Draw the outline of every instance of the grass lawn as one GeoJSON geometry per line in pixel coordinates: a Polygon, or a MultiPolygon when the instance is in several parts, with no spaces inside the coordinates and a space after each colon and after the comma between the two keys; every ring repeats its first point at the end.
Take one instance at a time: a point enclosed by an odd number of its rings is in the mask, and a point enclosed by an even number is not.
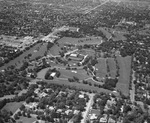
{"type": "MultiPolygon", "coordinates": [[[[51,80],[53,81],[49,80],[45,80],[45,82],[50,83],[62,85],[65,85],[73,87],[80,89],[90,90],[93,91],[93,90],[98,92],[101,93],[99,92],[109,93],[113,93],[113,92],[102,88],[96,87],[93,86],[95,85],[90,86],[86,84],[79,83],[73,82],[69,82],[65,80],[51,80]]],[[[115,93],[114,93],[117,97],[119,94],[115,93]]]]}
{"type": "Polygon", "coordinates": [[[23,102],[10,102],[12,103],[8,103],[2,108],[8,111],[11,111],[13,113],[19,108],[20,108],[23,102]]]}
{"type": "Polygon", "coordinates": [[[63,38],[61,38],[60,40],[58,40],[58,42],[59,44],[66,44],[66,43],[70,43],[70,44],[79,44],[79,45],[84,45],[84,44],[98,44],[101,43],[102,38],[100,37],[97,38],[97,37],[89,37],[89,38],[71,38],[71,37],[63,37],[63,38]],[[80,42],[79,40],[82,40],[83,42],[80,42]],[[89,40],[88,40],[89,39],[89,40]],[[79,42],[78,41],[79,41],[79,42]]]}
{"type": "Polygon", "coordinates": [[[100,82],[96,82],[92,80],[94,79],[88,79],[87,81],[91,83],[92,83],[93,86],[95,84],[102,85],[105,83],[98,81],[100,82]]]}
{"type": "Polygon", "coordinates": [[[127,40],[127,38],[123,35],[129,33],[124,30],[120,30],[114,29],[109,28],[111,34],[114,34],[115,37],[113,37],[114,42],[115,41],[123,40],[127,40]]]}
{"type": "Polygon", "coordinates": [[[49,53],[55,56],[55,55],[59,55],[59,51],[61,51],[60,47],[55,44],[51,49],[50,47],[49,53]]]}
{"type": "Polygon", "coordinates": [[[73,70],[77,72],[78,73],[76,73],[71,70],[60,70],[62,69],[58,70],[61,72],[60,78],[73,78],[73,76],[74,76],[80,79],[81,80],[88,78],[90,77],[88,76],[86,71],[84,70],[73,70]]]}
{"type": "Polygon", "coordinates": [[[117,70],[116,65],[116,61],[115,63],[114,58],[108,58],[107,61],[108,61],[108,65],[110,70],[110,74],[112,78],[115,78],[116,76],[116,72],[117,70]]]}
{"type": "Polygon", "coordinates": [[[119,68],[120,77],[119,75],[119,80],[116,87],[119,91],[120,89],[122,93],[127,96],[129,95],[129,85],[130,79],[131,65],[131,57],[130,56],[124,57],[122,57],[118,56],[117,59],[120,69],[119,68]]]}
{"type": "Polygon", "coordinates": [[[105,77],[107,73],[107,67],[106,60],[107,59],[102,58],[98,59],[98,64],[95,65],[96,70],[97,68],[96,72],[96,76],[99,77],[105,77]]]}
{"type": "Polygon", "coordinates": [[[115,41],[123,40],[127,40],[127,39],[122,33],[116,32],[114,33],[115,37],[112,39],[115,41]]]}
{"type": "Polygon", "coordinates": [[[0,67],[0,70],[2,70],[8,67],[8,66],[15,65],[16,63],[16,67],[20,67],[21,66],[23,61],[24,61],[24,57],[31,53],[32,54],[32,58],[36,56],[43,56],[42,52],[40,51],[44,50],[43,51],[47,49],[43,48],[45,49],[42,48],[42,50],[40,47],[38,52],[34,52],[37,48],[41,46],[40,44],[42,43],[39,43],[37,44],[28,50],[24,51],[25,52],[18,57],[13,60],[12,60],[8,63],[6,64],[2,67],[0,67]]]}
{"type": "Polygon", "coordinates": [[[100,110],[92,109],[90,112],[90,114],[94,114],[99,115],[100,114],[100,110]]]}
{"type": "Polygon", "coordinates": [[[95,51],[92,49],[83,49],[79,51],[79,53],[85,55],[94,56],[95,55],[95,51]]]}
{"type": "Polygon", "coordinates": [[[102,31],[102,32],[108,39],[112,36],[111,33],[108,32],[105,28],[99,27],[98,30],[102,31]]]}
{"type": "Polygon", "coordinates": [[[45,77],[46,72],[51,68],[46,68],[44,69],[43,69],[37,73],[37,78],[39,78],[44,79],[45,77]]]}
{"type": "Polygon", "coordinates": [[[30,59],[32,59],[30,60],[34,59],[39,56],[44,56],[45,51],[46,53],[47,47],[47,43],[42,43],[44,44],[40,44],[39,47],[40,48],[36,48],[39,50],[35,50],[31,53],[32,55],[30,59]]]}
{"type": "Polygon", "coordinates": [[[35,119],[37,118],[30,117],[32,118],[29,118],[21,116],[19,120],[17,120],[17,122],[20,121],[22,121],[22,123],[32,123],[37,120],[35,119]]]}

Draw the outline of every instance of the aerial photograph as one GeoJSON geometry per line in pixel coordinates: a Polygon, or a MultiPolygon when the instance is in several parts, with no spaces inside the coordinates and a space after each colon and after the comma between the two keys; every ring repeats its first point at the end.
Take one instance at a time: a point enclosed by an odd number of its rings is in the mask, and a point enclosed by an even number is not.
{"type": "Polygon", "coordinates": [[[0,0],[0,123],[150,123],[150,0],[0,0]]]}

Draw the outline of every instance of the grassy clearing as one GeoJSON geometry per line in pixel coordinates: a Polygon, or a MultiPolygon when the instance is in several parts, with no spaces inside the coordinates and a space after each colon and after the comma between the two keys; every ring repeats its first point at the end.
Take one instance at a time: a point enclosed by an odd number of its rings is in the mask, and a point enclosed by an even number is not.
{"type": "Polygon", "coordinates": [[[127,39],[124,35],[124,34],[128,34],[129,33],[124,30],[120,30],[114,29],[109,28],[111,34],[112,34],[116,37],[113,37],[113,40],[116,41],[123,40],[127,40],[127,39]]]}
{"type": "MultiPolygon", "coordinates": [[[[72,87],[74,87],[78,89],[83,89],[87,90],[96,91],[100,93],[100,92],[109,93],[113,93],[113,92],[102,88],[94,87],[94,85],[90,86],[85,84],[73,82],[69,82],[65,80],[55,80],[49,81],[51,80],[45,80],[45,82],[50,83],[62,85],[66,85],[72,87]]],[[[117,92],[116,94],[115,92],[114,94],[118,96],[117,92]]]]}
{"type": "Polygon", "coordinates": [[[110,70],[110,74],[112,78],[115,78],[116,76],[116,72],[117,70],[116,65],[116,61],[115,63],[114,58],[110,58],[106,59],[108,60],[108,65],[110,70]]]}
{"type": "Polygon", "coordinates": [[[119,72],[120,74],[118,84],[117,82],[117,87],[116,87],[119,91],[120,89],[122,93],[127,96],[128,94],[129,96],[129,85],[130,79],[131,65],[131,57],[130,56],[124,57],[122,57],[118,56],[117,59],[119,66],[120,67],[119,72]]]}
{"type": "Polygon", "coordinates": [[[90,37],[90,38],[71,38],[71,37],[63,37],[63,38],[61,38],[60,40],[58,40],[58,42],[59,44],[66,44],[66,43],[70,43],[70,44],[79,44],[79,45],[84,45],[84,44],[98,44],[101,43],[102,38],[100,37],[97,38],[97,37],[90,37]],[[83,42],[80,42],[79,40],[82,40],[83,42]],[[88,40],[89,39],[89,40],[88,40]],[[91,40],[90,39],[91,39],[91,40]],[[79,42],[78,41],[79,41],[79,42]]]}
{"type": "Polygon", "coordinates": [[[44,44],[40,44],[39,47],[40,48],[38,48],[31,53],[32,55],[30,59],[32,59],[30,60],[34,59],[39,56],[44,56],[45,51],[46,53],[47,47],[47,43],[42,43],[44,44]],[[38,49],[40,50],[37,50],[38,49]]]}
{"type": "Polygon", "coordinates": [[[122,34],[124,33],[115,32],[114,35],[116,36],[112,39],[115,41],[123,40],[127,40],[127,38],[122,34]]]}
{"type": "Polygon", "coordinates": [[[13,103],[8,103],[2,108],[8,111],[11,111],[13,113],[19,108],[20,108],[23,102],[11,102],[13,103]]]}
{"type": "Polygon", "coordinates": [[[86,71],[84,70],[74,70],[78,73],[76,73],[71,70],[60,70],[62,69],[58,70],[61,72],[60,78],[73,78],[74,76],[80,79],[81,80],[89,78],[89,76],[88,76],[86,71]]]}
{"type": "Polygon", "coordinates": [[[44,79],[45,77],[46,72],[50,69],[48,68],[44,68],[46,69],[43,69],[39,72],[37,74],[37,78],[39,78],[44,79]]]}
{"type": "Polygon", "coordinates": [[[61,51],[60,47],[56,45],[54,45],[51,49],[50,47],[49,53],[55,56],[55,55],[59,55],[59,51],[61,51]]]}
{"type": "Polygon", "coordinates": [[[19,120],[17,120],[17,122],[22,121],[22,123],[32,123],[37,120],[35,119],[37,118],[30,117],[32,118],[29,118],[21,116],[19,120]]]}
{"type": "Polygon", "coordinates": [[[94,114],[99,115],[100,114],[100,110],[92,109],[90,112],[90,114],[94,114]]]}
{"type": "Polygon", "coordinates": [[[91,83],[92,85],[96,84],[101,85],[103,85],[103,82],[96,82],[92,80],[94,79],[88,79],[87,81],[91,83]]]}
{"type": "Polygon", "coordinates": [[[102,32],[108,39],[112,36],[111,33],[108,32],[107,29],[100,27],[99,26],[98,30],[102,31],[102,32]]]}
{"type": "Polygon", "coordinates": [[[95,51],[92,49],[83,49],[78,52],[84,55],[94,56],[95,55],[95,51]]]}
{"type": "Polygon", "coordinates": [[[0,67],[0,70],[2,70],[8,67],[8,66],[15,65],[16,63],[16,67],[20,67],[21,66],[23,61],[25,60],[24,57],[31,53],[32,55],[31,59],[32,59],[38,56],[43,56],[45,51],[46,51],[46,45],[45,43],[42,47],[41,44],[43,43],[39,43],[37,44],[28,50],[24,51],[25,52],[18,57],[13,60],[12,60],[8,63],[6,64],[2,67],[0,67]],[[39,51],[36,50],[39,48],[39,51]],[[38,52],[35,52],[36,51],[38,52]]]}
{"type": "Polygon", "coordinates": [[[107,70],[106,59],[102,58],[98,59],[98,64],[95,65],[96,69],[96,76],[99,77],[105,77],[107,74],[107,70]]]}

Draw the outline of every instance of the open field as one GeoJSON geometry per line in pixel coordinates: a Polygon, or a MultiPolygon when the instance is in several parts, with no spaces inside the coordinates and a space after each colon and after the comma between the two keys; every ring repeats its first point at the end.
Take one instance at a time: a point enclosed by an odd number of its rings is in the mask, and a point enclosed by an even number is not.
{"type": "Polygon", "coordinates": [[[39,72],[37,74],[38,78],[40,78],[44,79],[46,73],[49,69],[50,68],[47,68],[43,69],[39,72]]]}
{"type": "Polygon", "coordinates": [[[86,80],[88,81],[86,82],[90,82],[92,85],[96,84],[101,85],[105,84],[102,82],[100,82],[102,79],[100,80],[98,78],[99,82],[98,82],[94,80],[91,78],[90,78],[86,80]]]}
{"type": "Polygon", "coordinates": [[[20,108],[23,102],[11,102],[13,103],[8,103],[2,108],[8,111],[11,111],[13,113],[19,108],[20,108]]]}
{"type": "Polygon", "coordinates": [[[110,74],[112,78],[115,78],[117,73],[116,72],[117,70],[116,65],[116,61],[115,63],[114,58],[108,58],[107,61],[108,61],[108,65],[110,70],[110,74]]]}
{"type": "Polygon", "coordinates": [[[111,33],[108,32],[105,28],[99,27],[98,30],[102,31],[102,32],[107,38],[108,39],[112,36],[111,33]]]}
{"type": "Polygon", "coordinates": [[[84,70],[74,70],[78,73],[73,72],[75,71],[69,70],[60,70],[62,69],[59,70],[61,74],[60,77],[61,78],[73,78],[74,76],[80,79],[81,80],[83,80],[89,78],[89,75],[86,74],[88,73],[84,70]]]}
{"type": "Polygon", "coordinates": [[[55,43],[55,46],[54,44],[52,48],[50,48],[49,53],[55,56],[55,55],[59,55],[59,51],[61,51],[60,46],[57,46],[55,43]]]}
{"type": "Polygon", "coordinates": [[[51,80],[53,81],[49,80],[44,80],[45,82],[50,83],[62,85],[64,85],[77,88],[78,89],[82,89],[87,90],[96,91],[100,93],[100,92],[109,93],[113,93],[118,96],[120,94],[116,93],[115,93],[111,91],[101,88],[97,87],[94,87],[94,85],[91,86],[80,83],[74,82],[69,82],[65,80],[51,80]]]}
{"type": "Polygon", "coordinates": [[[107,68],[106,59],[102,58],[98,59],[98,64],[95,65],[96,71],[96,76],[99,77],[105,77],[107,74],[107,68]]]}
{"type": "Polygon", "coordinates": [[[150,35],[150,30],[148,29],[142,29],[144,30],[140,30],[137,32],[141,35],[150,35]]]}
{"type": "MultiPolygon", "coordinates": [[[[40,78],[44,81],[48,83],[58,84],[61,85],[65,85],[78,88],[78,89],[82,89],[94,91],[97,90],[95,91],[99,92],[114,93],[113,92],[102,88],[96,87],[94,87],[95,82],[91,79],[88,80],[89,83],[90,81],[92,85],[90,86],[82,83],[72,82],[68,82],[68,78],[67,80],[68,76],[70,78],[71,76],[75,76],[79,78],[80,79],[81,79],[85,78],[90,77],[88,76],[86,77],[86,76],[85,72],[84,74],[82,69],[82,72],[83,73],[78,74],[72,73],[68,70],[68,72],[63,73],[60,74],[65,74],[63,76],[66,74],[66,77],[63,79],[61,79],[62,75],[60,77],[60,79],[49,80],[45,80],[44,77],[45,72],[46,74],[47,68],[42,70],[38,73],[38,77],[36,77],[40,79],[40,78]]],[[[118,95],[119,94],[115,93],[114,94],[118,95]]],[[[81,72],[80,69],[79,71],[81,72]]],[[[63,72],[63,70],[61,71],[63,72]]],[[[96,84],[98,84],[97,82],[96,84]]],[[[99,84],[101,84],[100,82],[99,84]]]]}
{"type": "Polygon", "coordinates": [[[59,44],[66,44],[66,43],[70,44],[68,43],[73,44],[77,44],[81,45],[88,44],[97,44],[101,43],[102,39],[101,37],[97,37],[83,38],[74,38],[68,37],[64,37],[59,40],[58,41],[59,44]]]}
{"type": "Polygon", "coordinates": [[[120,77],[119,75],[119,80],[117,84],[116,88],[121,91],[124,95],[128,96],[129,92],[129,84],[130,80],[131,66],[131,56],[123,57],[118,56],[117,59],[120,69],[119,68],[120,77]]]}
{"type": "Polygon", "coordinates": [[[18,57],[13,60],[12,60],[8,63],[7,63],[2,67],[0,67],[0,70],[2,70],[8,67],[8,66],[15,65],[17,66],[15,67],[20,67],[21,66],[23,61],[25,60],[24,57],[29,56],[27,55],[31,53],[32,54],[31,59],[32,59],[38,56],[43,56],[46,50],[46,45],[45,43],[42,47],[41,44],[42,43],[39,43],[37,44],[28,50],[24,51],[25,52],[18,57]],[[39,51],[36,50],[39,49],[39,51]]]}
{"type": "Polygon", "coordinates": [[[92,49],[83,49],[78,52],[84,55],[93,56],[95,55],[95,51],[92,49]]]}
{"type": "Polygon", "coordinates": [[[32,59],[30,60],[34,59],[39,56],[44,56],[45,51],[46,53],[47,47],[47,43],[42,43],[44,44],[40,44],[38,48],[34,50],[30,59],[32,59]]]}
{"type": "Polygon", "coordinates": [[[113,40],[116,41],[123,40],[127,40],[127,38],[123,35],[128,33],[126,32],[118,31],[111,29],[110,30],[111,34],[113,34],[114,35],[113,40]]]}
{"type": "Polygon", "coordinates": [[[19,120],[16,121],[19,121],[17,122],[22,121],[22,123],[32,123],[37,120],[35,119],[37,118],[30,117],[32,118],[29,118],[21,116],[19,120]]]}

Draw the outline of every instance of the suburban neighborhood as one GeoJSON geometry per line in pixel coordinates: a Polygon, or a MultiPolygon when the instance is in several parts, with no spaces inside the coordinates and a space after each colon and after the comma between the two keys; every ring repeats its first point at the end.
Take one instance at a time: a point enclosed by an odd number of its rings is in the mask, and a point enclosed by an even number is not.
{"type": "Polygon", "coordinates": [[[0,3],[0,123],[150,123],[150,42],[150,1],[148,0],[24,0],[1,0],[0,3]]]}

